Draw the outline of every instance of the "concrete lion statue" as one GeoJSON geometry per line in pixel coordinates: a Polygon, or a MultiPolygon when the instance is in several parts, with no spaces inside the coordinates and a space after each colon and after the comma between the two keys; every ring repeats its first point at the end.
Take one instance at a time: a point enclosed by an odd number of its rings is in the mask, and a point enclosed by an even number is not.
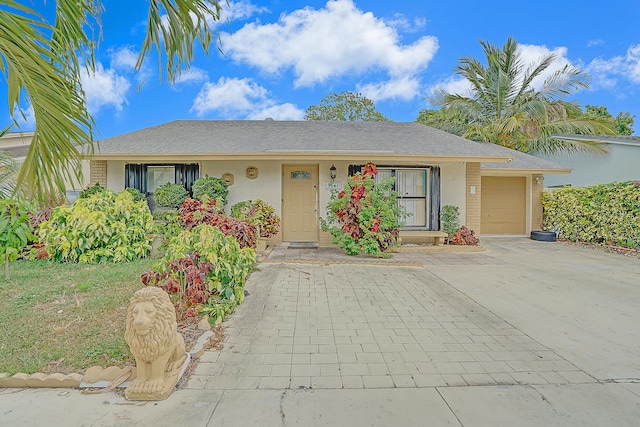
{"type": "Polygon", "coordinates": [[[155,397],[165,398],[161,396],[171,391],[177,381],[177,375],[173,373],[178,371],[186,359],[184,338],[177,331],[177,325],[175,309],[166,292],[158,287],[149,286],[137,291],[131,299],[127,312],[126,322],[125,339],[135,359],[137,370],[137,376],[126,390],[127,397],[136,396],[141,400],[151,400],[155,397]],[[174,376],[176,377],[175,382],[171,383],[174,376]]]}

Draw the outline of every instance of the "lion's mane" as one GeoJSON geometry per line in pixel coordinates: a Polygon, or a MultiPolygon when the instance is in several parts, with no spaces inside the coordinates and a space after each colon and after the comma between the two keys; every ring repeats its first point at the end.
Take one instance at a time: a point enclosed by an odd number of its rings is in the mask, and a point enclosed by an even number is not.
{"type": "Polygon", "coordinates": [[[160,355],[174,349],[176,344],[177,325],[175,309],[169,298],[167,293],[158,287],[150,286],[136,291],[131,300],[127,311],[125,337],[125,340],[129,345],[132,352],[137,357],[146,362],[150,362],[156,359],[160,355]],[[136,305],[146,301],[151,301],[156,309],[156,315],[154,323],[148,334],[144,335],[138,335],[133,325],[134,319],[133,310],[136,305]]]}

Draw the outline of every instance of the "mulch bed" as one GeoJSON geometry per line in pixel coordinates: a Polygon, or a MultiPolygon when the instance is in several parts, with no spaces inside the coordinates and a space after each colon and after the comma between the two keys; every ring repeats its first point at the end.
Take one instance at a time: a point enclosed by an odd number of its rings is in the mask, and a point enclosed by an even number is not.
{"type": "Polygon", "coordinates": [[[561,243],[574,246],[578,246],[590,249],[595,250],[618,254],[623,256],[636,258],[640,259],[640,250],[621,247],[609,245],[588,243],[589,242],[576,242],[568,240],[560,240],[561,243]]]}

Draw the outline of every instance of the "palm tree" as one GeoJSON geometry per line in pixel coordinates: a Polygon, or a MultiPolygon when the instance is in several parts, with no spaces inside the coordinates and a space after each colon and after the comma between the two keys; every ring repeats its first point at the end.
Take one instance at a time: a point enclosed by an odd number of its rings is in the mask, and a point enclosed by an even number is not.
{"type": "Polygon", "coordinates": [[[461,135],[470,139],[489,142],[525,152],[551,153],[584,151],[600,153],[605,152],[597,142],[568,140],[562,138],[559,134],[614,134],[613,128],[604,120],[582,116],[579,105],[563,100],[578,90],[589,88],[587,77],[579,68],[568,65],[552,73],[544,81],[540,89],[534,88],[533,82],[549,68],[556,58],[555,54],[544,55],[537,63],[527,66],[522,58],[516,41],[510,37],[502,48],[481,41],[487,65],[472,57],[461,58],[455,70],[470,83],[471,89],[468,94],[457,94],[438,91],[431,102],[442,107],[437,115],[429,114],[429,120],[434,125],[453,117],[458,125],[463,124],[461,135]]]}
{"type": "MultiPolygon", "coordinates": [[[[80,79],[83,66],[90,72],[94,71],[94,51],[98,41],[93,34],[100,34],[101,0],[56,0],[55,24],[51,24],[35,11],[13,0],[5,0],[0,7],[0,72],[8,84],[8,102],[13,121],[9,126],[17,125],[17,116],[24,114],[21,109],[24,101],[30,103],[36,122],[34,137],[17,179],[17,187],[23,189],[42,204],[65,193],[65,179],[71,182],[81,179],[81,152],[92,154],[95,124],[88,111],[80,79]]],[[[157,50],[160,69],[165,58],[168,81],[173,81],[193,60],[193,46],[197,41],[206,53],[213,37],[217,34],[213,26],[220,17],[221,6],[217,0],[150,0],[146,34],[138,59],[136,69],[140,68],[146,56],[153,50],[157,50]]]]}

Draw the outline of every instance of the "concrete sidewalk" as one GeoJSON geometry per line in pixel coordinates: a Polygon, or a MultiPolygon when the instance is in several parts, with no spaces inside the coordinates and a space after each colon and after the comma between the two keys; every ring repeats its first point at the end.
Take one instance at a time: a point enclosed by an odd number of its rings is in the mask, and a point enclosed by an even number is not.
{"type": "Polygon", "coordinates": [[[247,284],[249,296],[227,323],[228,338],[223,349],[205,353],[186,386],[161,403],[130,403],[114,394],[83,396],[76,390],[0,390],[0,425],[42,425],[58,419],[64,425],[349,425],[462,425],[466,426],[531,425],[640,425],[640,416],[640,314],[640,260],[557,243],[538,242],[523,238],[484,238],[485,253],[402,253],[387,261],[363,257],[347,259],[336,250],[279,249],[260,265],[247,284]]]}

